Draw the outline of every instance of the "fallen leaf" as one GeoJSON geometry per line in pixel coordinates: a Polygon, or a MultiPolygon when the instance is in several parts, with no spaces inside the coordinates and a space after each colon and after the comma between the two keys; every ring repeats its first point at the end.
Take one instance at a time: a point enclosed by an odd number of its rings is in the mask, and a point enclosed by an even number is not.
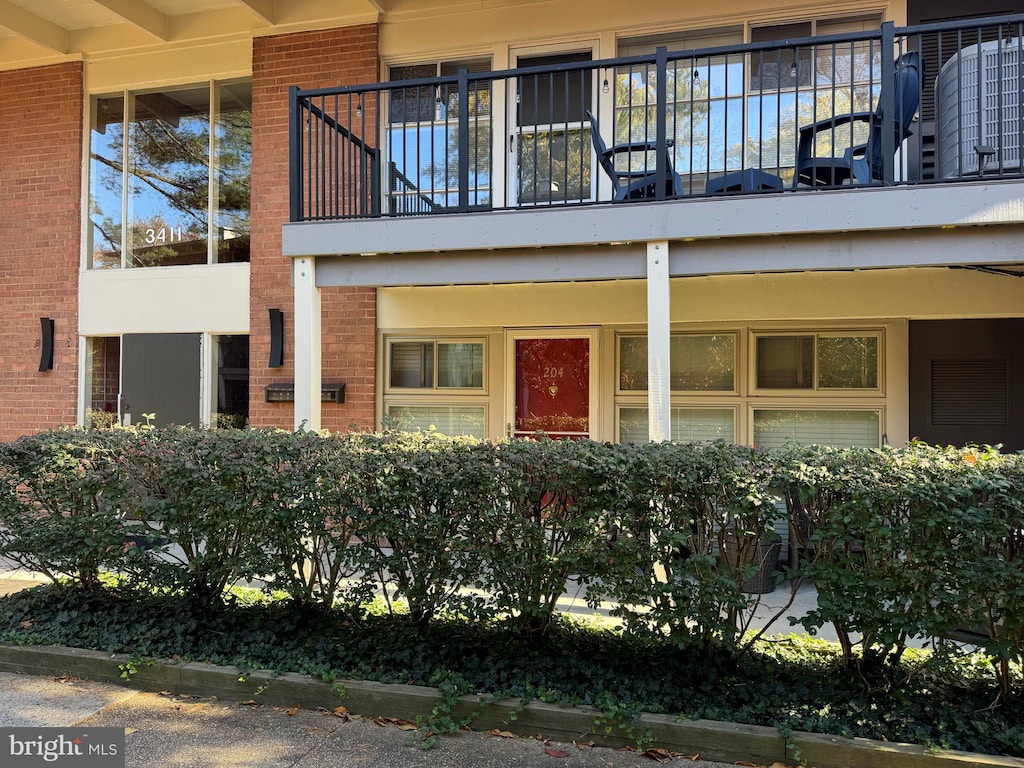
{"type": "Polygon", "coordinates": [[[33,626],[34,622],[30,620],[25,620],[20,622],[19,626],[22,628],[29,628],[33,626]]]}
{"type": "Polygon", "coordinates": [[[411,723],[402,723],[397,726],[400,730],[405,731],[413,731],[417,730],[417,726],[411,723]]]}
{"type": "Polygon", "coordinates": [[[126,735],[134,733],[138,731],[138,729],[136,728],[127,727],[123,730],[126,735]]]}
{"type": "Polygon", "coordinates": [[[293,716],[299,711],[300,707],[297,705],[287,709],[286,710],[287,715],[292,716],[293,716]]]}
{"type": "Polygon", "coordinates": [[[699,753],[694,755],[688,756],[686,756],[686,759],[693,761],[699,761],[701,760],[701,756],[699,753]]]}
{"type": "Polygon", "coordinates": [[[595,746],[595,742],[591,741],[586,742],[573,742],[579,750],[583,750],[587,748],[591,748],[595,746]]]}
{"type": "Polygon", "coordinates": [[[497,729],[493,729],[487,734],[494,737],[507,738],[516,738],[516,735],[508,731],[504,731],[497,729]]]}
{"type": "Polygon", "coordinates": [[[672,758],[672,754],[667,750],[660,748],[650,748],[641,754],[641,757],[643,757],[654,760],[658,762],[669,762],[672,758]]]}
{"type": "Polygon", "coordinates": [[[260,707],[261,703],[255,700],[248,700],[244,701],[238,702],[238,706],[260,707]]]}
{"type": "Polygon", "coordinates": [[[746,768],[765,768],[764,764],[757,764],[747,761],[737,761],[734,765],[743,766],[746,768]]]}
{"type": "Polygon", "coordinates": [[[791,764],[779,761],[775,761],[768,768],[793,768],[795,767],[791,764]]]}
{"type": "Polygon", "coordinates": [[[160,691],[156,694],[159,696],[166,697],[173,695],[171,691],[163,690],[165,691],[160,691]]]}
{"type": "Polygon", "coordinates": [[[559,758],[565,758],[569,756],[568,752],[562,750],[550,748],[545,748],[544,752],[552,757],[559,758]]]}

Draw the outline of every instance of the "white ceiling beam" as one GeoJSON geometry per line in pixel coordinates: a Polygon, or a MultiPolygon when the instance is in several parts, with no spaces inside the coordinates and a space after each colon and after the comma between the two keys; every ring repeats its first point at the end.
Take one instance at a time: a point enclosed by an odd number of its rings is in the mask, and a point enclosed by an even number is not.
{"type": "Polygon", "coordinates": [[[162,41],[167,41],[170,37],[170,20],[168,16],[155,8],[140,0],[91,0],[96,4],[102,6],[148,34],[162,41]]]}
{"type": "Polygon", "coordinates": [[[32,13],[6,0],[0,0],[0,26],[31,42],[62,54],[68,52],[68,37],[67,30],[32,13]]]}
{"type": "Polygon", "coordinates": [[[276,22],[276,16],[274,12],[274,5],[273,0],[237,0],[237,2],[267,24],[274,25],[276,22]]]}

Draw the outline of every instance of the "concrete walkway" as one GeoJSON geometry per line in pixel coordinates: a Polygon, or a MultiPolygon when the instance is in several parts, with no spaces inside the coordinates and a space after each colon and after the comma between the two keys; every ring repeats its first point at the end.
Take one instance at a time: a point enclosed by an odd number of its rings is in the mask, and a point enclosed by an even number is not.
{"type": "MultiPolygon", "coordinates": [[[[0,727],[18,726],[41,727],[99,726],[125,728],[125,764],[127,768],[396,768],[531,768],[544,765],[595,768],[649,768],[655,761],[637,754],[582,744],[561,744],[537,738],[512,737],[465,731],[443,738],[439,747],[425,751],[411,743],[412,726],[379,718],[375,721],[355,715],[339,716],[332,712],[282,708],[177,695],[139,692],[114,685],[70,679],[0,673],[0,727]]],[[[678,755],[670,760],[697,768],[725,768],[725,764],[690,760],[678,755]]]]}

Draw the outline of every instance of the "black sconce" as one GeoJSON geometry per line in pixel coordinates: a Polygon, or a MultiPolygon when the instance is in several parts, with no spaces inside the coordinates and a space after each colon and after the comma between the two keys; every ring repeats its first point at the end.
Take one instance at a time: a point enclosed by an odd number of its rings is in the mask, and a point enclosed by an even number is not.
{"type": "Polygon", "coordinates": [[[275,368],[283,366],[284,325],[283,314],[282,310],[275,308],[269,309],[270,329],[270,340],[271,342],[268,368],[275,368]]]}
{"type": "Polygon", "coordinates": [[[39,368],[39,372],[45,372],[53,369],[54,361],[54,341],[55,323],[52,318],[40,317],[41,329],[41,352],[39,368]]]}

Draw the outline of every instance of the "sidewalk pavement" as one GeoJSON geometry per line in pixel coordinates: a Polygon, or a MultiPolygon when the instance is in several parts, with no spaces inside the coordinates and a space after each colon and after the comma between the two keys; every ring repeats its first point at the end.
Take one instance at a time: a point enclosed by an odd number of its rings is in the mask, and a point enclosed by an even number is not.
{"type": "MultiPolygon", "coordinates": [[[[357,715],[340,716],[325,710],[289,709],[176,694],[140,692],[108,684],[62,678],[0,673],[0,727],[116,727],[125,729],[125,768],[416,768],[531,768],[538,766],[581,768],[649,768],[655,761],[637,754],[581,744],[559,744],[538,738],[504,736],[464,731],[442,738],[439,747],[425,751],[410,742],[415,735],[408,725],[381,718],[367,720],[357,715]]],[[[675,756],[671,762],[696,768],[727,768],[726,764],[689,760],[690,756],[675,756]]]]}

